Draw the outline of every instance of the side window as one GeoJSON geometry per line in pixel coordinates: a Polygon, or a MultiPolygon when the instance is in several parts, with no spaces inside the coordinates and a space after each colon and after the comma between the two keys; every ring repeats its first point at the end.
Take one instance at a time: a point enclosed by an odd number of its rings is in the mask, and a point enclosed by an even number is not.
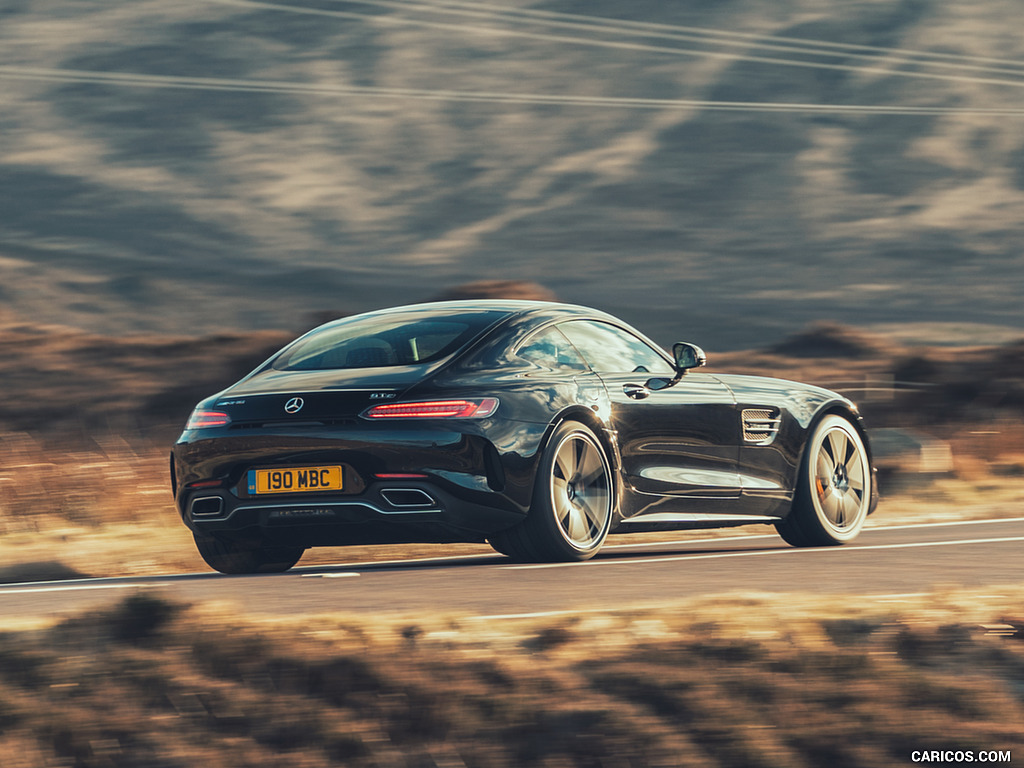
{"type": "Polygon", "coordinates": [[[553,327],[544,330],[534,335],[519,349],[518,356],[540,366],[556,370],[587,370],[586,363],[561,332],[553,327]]]}
{"type": "Polygon", "coordinates": [[[621,373],[640,372],[655,375],[673,375],[675,370],[665,357],[641,339],[626,331],[606,323],[580,320],[564,323],[558,327],[583,355],[596,373],[621,373]]]}

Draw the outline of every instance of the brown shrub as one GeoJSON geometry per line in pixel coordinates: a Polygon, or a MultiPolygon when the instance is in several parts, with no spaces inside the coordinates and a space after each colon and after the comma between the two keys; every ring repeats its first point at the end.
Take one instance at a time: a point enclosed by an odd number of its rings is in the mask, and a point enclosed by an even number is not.
{"type": "Polygon", "coordinates": [[[858,359],[890,357],[898,351],[899,347],[886,337],[832,322],[820,322],[811,325],[804,330],[787,338],[770,349],[774,352],[788,356],[805,358],[809,357],[858,359]]]}

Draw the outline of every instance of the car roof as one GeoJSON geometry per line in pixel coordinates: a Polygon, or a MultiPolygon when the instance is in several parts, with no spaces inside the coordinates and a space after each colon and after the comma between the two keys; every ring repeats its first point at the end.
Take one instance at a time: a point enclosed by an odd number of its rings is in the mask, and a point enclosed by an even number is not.
{"type": "Polygon", "coordinates": [[[585,306],[561,302],[506,299],[462,299],[446,301],[429,302],[386,308],[369,312],[364,314],[384,314],[406,312],[420,312],[442,314],[450,314],[483,310],[488,311],[506,312],[510,315],[540,314],[554,317],[563,316],[598,317],[621,323],[622,321],[604,312],[585,306]]]}

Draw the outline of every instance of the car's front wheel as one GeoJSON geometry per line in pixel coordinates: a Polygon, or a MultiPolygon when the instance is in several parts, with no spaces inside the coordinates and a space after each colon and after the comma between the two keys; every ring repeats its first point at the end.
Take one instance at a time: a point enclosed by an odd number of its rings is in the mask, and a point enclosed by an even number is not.
{"type": "Polygon", "coordinates": [[[233,539],[194,533],[194,539],[200,555],[211,568],[225,574],[281,573],[287,571],[298,562],[304,551],[301,547],[273,547],[258,543],[238,541],[233,539]]]}
{"type": "Polygon", "coordinates": [[[776,526],[783,539],[794,546],[821,546],[843,544],[853,540],[862,528],[869,511],[872,492],[872,474],[865,445],[857,430],[849,420],[837,415],[828,415],[818,424],[805,450],[792,508],[788,516],[776,526]]]}
{"type": "Polygon", "coordinates": [[[491,537],[490,542],[497,551],[519,560],[538,561],[581,561],[593,557],[602,546],[610,530],[615,502],[612,470],[603,446],[591,429],[579,422],[565,421],[556,427],[541,458],[535,483],[533,502],[528,516],[520,525],[491,537]]]}

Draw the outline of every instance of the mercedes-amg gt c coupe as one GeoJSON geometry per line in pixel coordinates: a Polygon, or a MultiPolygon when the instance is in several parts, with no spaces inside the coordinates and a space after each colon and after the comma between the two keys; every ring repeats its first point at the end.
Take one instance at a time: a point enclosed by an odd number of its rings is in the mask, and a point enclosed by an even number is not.
{"type": "Polygon", "coordinates": [[[421,304],[376,311],[330,322],[298,338],[238,382],[197,404],[171,454],[171,479],[178,510],[208,565],[224,573],[280,572],[290,569],[309,547],[398,542],[487,542],[500,553],[521,561],[584,560],[596,554],[610,533],[769,524],[792,546],[840,545],[855,538],[877,501],[870,449],[857,406],[840,394],[817,387],[773,378],[701,372],[706,355],[692,343],[676,343],[671,355],[629,325],[601,311],[560,303],[483,300],[421,304]]]}

